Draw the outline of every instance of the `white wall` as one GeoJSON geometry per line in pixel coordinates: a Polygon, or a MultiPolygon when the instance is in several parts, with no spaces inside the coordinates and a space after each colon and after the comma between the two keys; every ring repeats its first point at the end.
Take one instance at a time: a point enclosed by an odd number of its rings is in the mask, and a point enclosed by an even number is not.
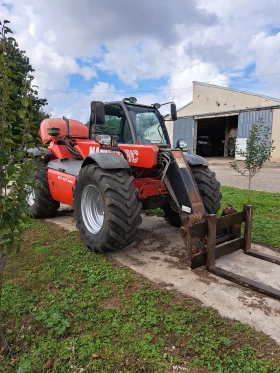
{"type": "Polygon", "coordinates": [[[253,107],[275,105],[280,104],[280,102],[260,96],[252,94],[244,93],[227,89],[221,88],[214,86],[213,87],[194,83],[193,88],[193,102],[181,110],[178,111],[178,116],[193,115],[215,112],[221,112],[233,110],[243,109],[253,107]]]}

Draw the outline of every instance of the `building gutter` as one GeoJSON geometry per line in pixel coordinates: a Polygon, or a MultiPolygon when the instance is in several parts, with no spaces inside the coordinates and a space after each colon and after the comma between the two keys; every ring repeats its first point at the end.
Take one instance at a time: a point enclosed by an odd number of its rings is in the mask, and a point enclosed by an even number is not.
{"type": "MultiPolygon", "coordinates": [[[[266,110],[278,109],[280,108],[280,104],[278,105],[263,106],[253,107],[249,108],[232,110],[220,112],[214,112],[199,114],[186,116],[178,117],[178,121],[180,119],[189,119],[187,118],[194,119],[198,119],[215,117],[220,116],[218,117],[225,116],[229,116],[238,115],[243,112],[259,111],[266,110]]],[[[173,121],[170,119],[165,119],[165,121],[173,121]]]]}

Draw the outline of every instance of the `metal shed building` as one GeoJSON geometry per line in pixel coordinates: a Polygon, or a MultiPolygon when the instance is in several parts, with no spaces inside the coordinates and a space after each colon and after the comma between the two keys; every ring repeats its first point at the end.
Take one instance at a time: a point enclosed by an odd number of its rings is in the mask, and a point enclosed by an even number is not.
{"type": "Polygon", "coordinates": [[[230,141],[231,133],[234,133],[240,143],[247,138],[252,125],[261,120],[271,128],[275,149],[272,154],[271,161],[280,161],[280,99],[273,98],[266,96],[199,82],[193,82],[193,101],[178,110],[178,120],[174,122],[166,122],[168,130],[173,146],[176,146],[177,139],[183,139],[187,140],[190,153],[209,157],[214,156],[226,157],[230,155],[230,141]]]}

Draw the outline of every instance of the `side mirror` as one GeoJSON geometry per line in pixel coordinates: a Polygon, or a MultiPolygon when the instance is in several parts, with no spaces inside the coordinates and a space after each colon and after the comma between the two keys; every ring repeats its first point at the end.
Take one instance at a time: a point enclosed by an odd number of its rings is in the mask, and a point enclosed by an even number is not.
{"type": "Polygon", "coordinates": [[[175,121],[177,120],[177,112],[176,105],[175,103],[171,103],[170,107],[171,115],[172,120],[175,121]]]}
{"type": "Polygon", "coordinates": [[[92,124],[103,125],[105,122],[105,112],[104,103],[100,101],[92,101],[91,103],[91,107],[90,124],[92,124]]]}

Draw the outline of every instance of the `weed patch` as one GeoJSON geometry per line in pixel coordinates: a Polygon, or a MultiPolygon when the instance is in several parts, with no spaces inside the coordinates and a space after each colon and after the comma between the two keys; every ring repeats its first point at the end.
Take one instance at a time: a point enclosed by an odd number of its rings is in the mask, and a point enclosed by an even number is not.
{"type": "Polygon", "coordinates": [[[278,345],[265,335],[254,331],[247,326],[221,317],[211,308],[203,307],[195,300],[178,295],[154,285],[105,256],[91,253],[80,241],[76,232],[69,233],[55,225],[40,221],[33,221],[25,235],[22,251],[17,256],[17,260],[8,265],[5,278],[3,303],[5,331],[16,361],[11,365],[8,359],[0,358],[0,373],[19,372],[24,373],[53,372],[144,373],[167,373],[181,371],[196,373],[214,372],[225,373],[280,373],[280,358],[278,345]]]}
{"type": "MultiPolygon", "coordinates": [[[[279,248],[280,246],[280,193],[272,193],[257,191],[251,191],[251,203],[254,207],[253,217],[252,240],[255,242],[279,248]]],[[[238,188],[222,186],[221,189],[223,197],[222,200],[222,208],[229,204],[235,207],[239,211],[241,211],[243,207],[247,202],[247,198],[246,191],[238,188]]]]}
{"type": "MultiPolygon", "coordinates": [[[[252,240],[257,243],[264,244],[271,247],[280,248],[280,193],[271,193],[259,191],[251,191],[251,203],[254,207],[253,217],[252,240]]],[[[232,205],[240,212],[247,203],[247,190],[233,187],[221,186],[222,197],[221,206],[221,210],[228,205],[232,205]]],[[[155,209],[153,210],[148,210],[147,215],[156,215],[164,218],[164,212],[160,209],[155,209]]]]}

